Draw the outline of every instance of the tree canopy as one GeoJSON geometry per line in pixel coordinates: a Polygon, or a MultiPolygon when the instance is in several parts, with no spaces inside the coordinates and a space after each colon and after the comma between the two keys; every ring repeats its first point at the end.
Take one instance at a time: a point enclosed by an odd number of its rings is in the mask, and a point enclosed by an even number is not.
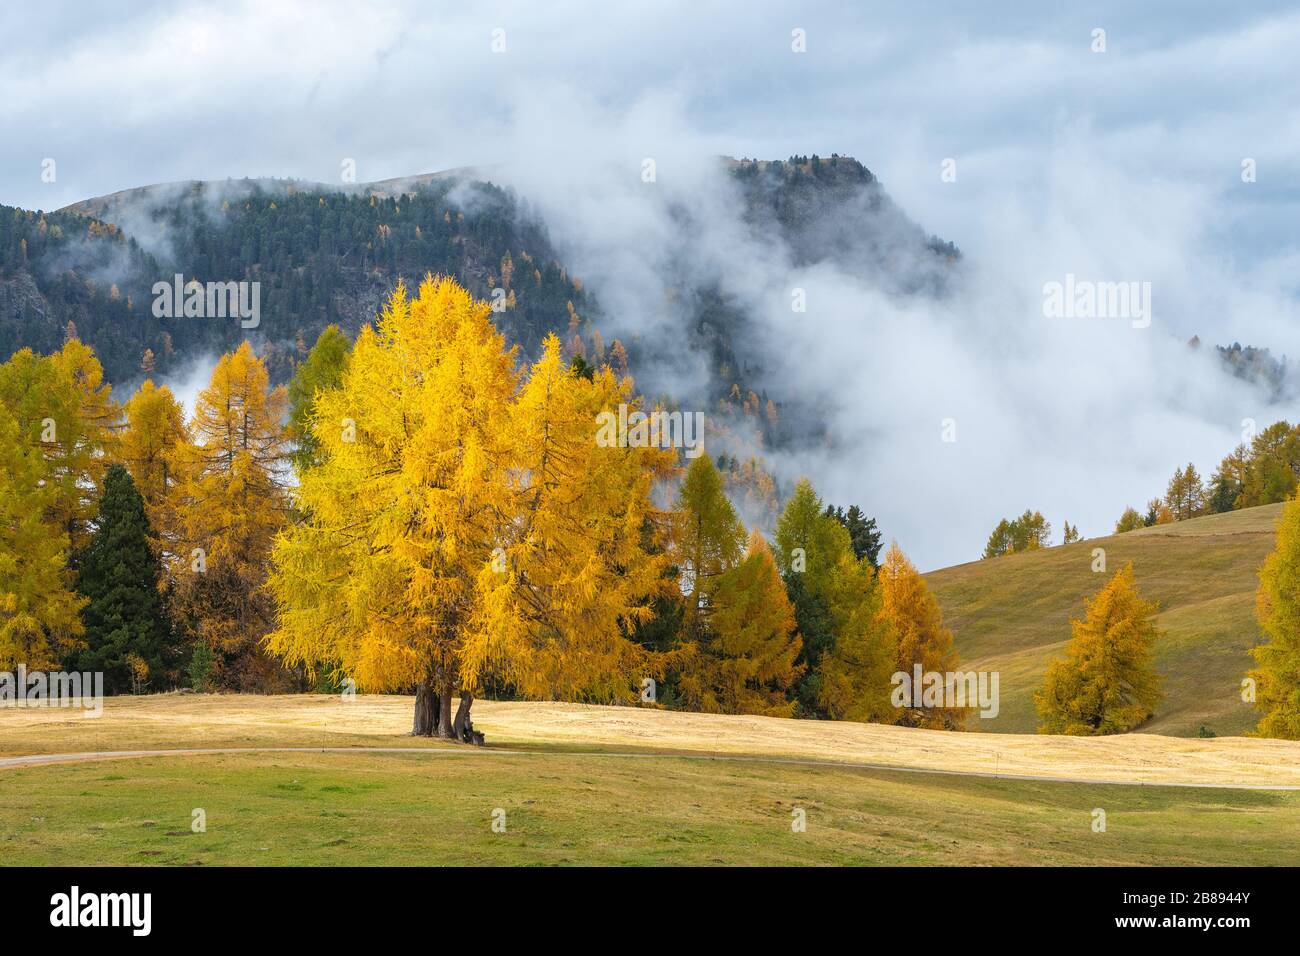
{"type": "Polygon", "coordinates": [[[1100,735],[1129,731],[1151,717],[1160,699],[1160,680],[1153,661],[1153,648],[1159,634],[1152,619],[1159,606],[1139,597],[1131,562],[1115,574],[1092,599],[1086,601],[1085,619],[1071,621],[1072,635],[1065,648],[1065,656],[1049,663],[1042,689],[1034,696],[1041,721],[1040,732],[1080,735],[1100,735]]]}

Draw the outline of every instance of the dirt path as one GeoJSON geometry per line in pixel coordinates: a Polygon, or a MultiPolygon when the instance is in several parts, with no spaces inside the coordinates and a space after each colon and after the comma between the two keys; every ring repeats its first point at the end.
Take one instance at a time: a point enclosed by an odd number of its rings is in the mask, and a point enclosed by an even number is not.
{"type": "Polygon", "coordinates": [[[469,748],[454,746],[426,749],[406,747],[271,747],[109,751],[59,754],[40,754],[0,759],[0,770],[118,759],[240,754],[378,753],[425,756],[479,758],[501,755],[535,757],[559,756],[604,759],[663,759],[758,763],[913,773],[934,775],[1087,785],[1126,786],[1149,786],[1183,788],[1278,791],[1300,791],[1300,785],[1237,784],[1164,781],[1157,783],[1139,780],[1092,779],[1016,774],[1000,775],[988,772],[938,769],[826,760],[716,754],[686,754],[638,752],[530,751],[499,748],[469,748]]]}

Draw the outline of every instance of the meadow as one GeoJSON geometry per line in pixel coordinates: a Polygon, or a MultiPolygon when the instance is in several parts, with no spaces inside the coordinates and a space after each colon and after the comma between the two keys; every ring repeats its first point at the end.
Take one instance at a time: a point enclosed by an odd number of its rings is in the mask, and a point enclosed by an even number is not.
{"type": "Polygon", "coordinates": [[[870,725],[676,713],[650,709],[484,701],[479,724],[489,735],[486,749],[409,738],[411,697],[271,697],[175,694],[108,700],[103,718],[87,719],[65,711],[11,710],[0,713],[0,864],[9,865],[448,865],[657,864],[1060,865],[1287,864],[1300,857],[1300,791],[1270,788],[1300,787],[1300,744],[1243,739],[1190,740],[1135,734],[1100,739],[963,734],[870,725]],[[190,748],[235,750],[93,760],[67,754],[190,748]],[[249,751],[258,748],[341,748],[319,752],[249,751]],[[194,810],[203,810],[205,832],[193,831],[194,810]],[[14,766],[22,757],[62,762],[14,766]],[[1094,831],[1098,809],[1105,812],[1105,832],[1094,831]]]}

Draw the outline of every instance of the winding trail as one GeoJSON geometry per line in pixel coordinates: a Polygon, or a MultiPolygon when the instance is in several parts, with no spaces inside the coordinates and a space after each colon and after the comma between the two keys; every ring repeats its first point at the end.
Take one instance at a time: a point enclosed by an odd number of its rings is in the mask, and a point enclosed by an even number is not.
{"type": "Polygon", "coordinates": [[[1128,786],[1257,791],[1300,791],[1300,785],[1288,785],[1099,779],[913,767],[873,763],[753,755],[632,752],[608,752],[455,747],[434,748],[354,746],[350,747],[235,747],[108,751],[29,755],[0,758],[0,770],[123,759],[220,755],[263,754],[394,754],[443,757],[484,758],[496,756],[600,758],[609,759],[658,759],[789,765],[802,767],[864,770],[1015,781],[1104,786],[1128,786]]]}

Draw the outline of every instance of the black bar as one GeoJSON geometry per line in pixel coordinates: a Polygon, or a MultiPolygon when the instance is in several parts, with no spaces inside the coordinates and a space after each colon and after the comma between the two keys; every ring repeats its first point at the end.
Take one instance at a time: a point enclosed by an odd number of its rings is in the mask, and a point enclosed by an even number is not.
{"type": "Polygon", "coordinates": [[[306,938],[363,941],[375,930],[416,932],[433,929],[444,939],[493,940],[514,932],[540,940],[613,940],[602,929],[660,940],[678,934],[736,942],[746,938],[770,942],[787,933],[811,943],[831,932],[849,932],[869,946],[889,940],[928,939],[935,945],[1044,940],[1062,944],[1093,938],[1167,940],[1182,945],[1195,938],[1221,946],[1289,931],[1294,924],[1294,870],[1246,868],[768,869],[281,868],[68,868],[0,870],[6,941],[79,936],[131,944],[214,939],[301,942],[306,938]],[[50,925],[57,893],[70,897],[76,885],[82,904],[92,894],[150,893],[148,937],[136,937],[131,925],[93,928],[50,925]]]}

